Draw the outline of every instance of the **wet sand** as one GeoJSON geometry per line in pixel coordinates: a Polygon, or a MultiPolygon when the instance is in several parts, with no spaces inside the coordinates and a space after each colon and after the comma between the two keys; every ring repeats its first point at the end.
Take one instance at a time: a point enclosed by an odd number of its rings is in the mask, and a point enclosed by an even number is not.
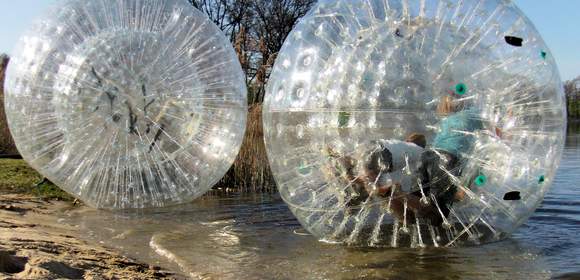
{"type": "Polygon", "coordinates": [[[0,195],[0,279],[180,279],[184,277],[156,266],[145,264],[129,258],[114,250],[98,244],[92,244],[82,239],[79,230],[72,226],[58,222],[58,214],[74,207],[70,202],[44,201],[35,197],[20,195],[0,195]]]}

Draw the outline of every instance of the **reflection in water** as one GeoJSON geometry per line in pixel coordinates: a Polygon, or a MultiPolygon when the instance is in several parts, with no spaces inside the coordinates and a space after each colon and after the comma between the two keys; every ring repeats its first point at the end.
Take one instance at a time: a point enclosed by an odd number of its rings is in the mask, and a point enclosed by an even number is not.
{"type": "Polygon", "coordinates": [[[78,225],[90,238],[121,249],[131,256],[170,268],[180,269],[188,276],[197,278],[218,279],[376,279],[384,278],[399,279],[548,279],[557,275],[578,271],[580,266],[580,240],[576,237],[580,226],[580,190],[575,185],[580,176],[580,137],[570,137],[563,162],[553,188],[547,195],[543,205],[527,223],[515,233],[513,237],[504,241],[478,247],[434,249],[371,249],[351,248],[318,242],[304,231],[279,197],[268,195],[217,197],[207,197],[191,204],[163,209],[118,213],[90,210],[67,212],[66,222],[78,225]]]}

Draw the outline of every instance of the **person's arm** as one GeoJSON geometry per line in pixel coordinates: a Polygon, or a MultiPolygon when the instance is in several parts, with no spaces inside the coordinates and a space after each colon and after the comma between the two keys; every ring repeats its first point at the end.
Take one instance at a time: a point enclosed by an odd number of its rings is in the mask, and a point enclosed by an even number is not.
{"type": "Polygon", "coordinates": [[[400,184],[392,183],[387,185],[388,184],[378,186],[377,189],[377,195],[383,197],[387,197],[392,194],[393,188],[397,189],[401,189],[400,184]]]}
{"type": "Polygon", "coordinates": [[[464,200],[466,193],[463,189],[459,188],[456,192],[454,196],[454,200],[456,201],[460,201],[464,200]]]}
{"type": "Polygon", "coordinates": [[[502,138],[503,134],[502,136],[502,130],[498,127],[496,125],[495,130],[495,134],[500,138],[502,138]]]}
{"type": "Polygon", "coordinates": [[[395,192],[399,192],[402,188],[400,182],[394,181],[391,179],[385,180],[384,178],[383,180],[379,179],[377,182],[376,194],[379,196],[383,197],[387,197],[391,195],[395,192]]]}

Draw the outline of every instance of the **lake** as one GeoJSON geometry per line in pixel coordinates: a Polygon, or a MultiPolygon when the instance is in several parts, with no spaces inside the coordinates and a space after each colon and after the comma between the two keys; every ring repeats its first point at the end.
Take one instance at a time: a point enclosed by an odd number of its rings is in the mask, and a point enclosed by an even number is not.
{"type": "Polygon", "coordinates": [[[87,209],[71,211],[63,214],[61,221],[77,226],[90,239],[118,249],[132,257],[178,271],[188,277],[206,279],[451,279],[580,279],[580,187],[580,133],[569,136],[559,172],[542,205],[531,219],[506,240],[477,247],[424,249],[362,249],[322,243],[304,231],[278,195],[267,194],[219,196],[206,197],[189,204],[170,208],[119,213],[87,209]]]}

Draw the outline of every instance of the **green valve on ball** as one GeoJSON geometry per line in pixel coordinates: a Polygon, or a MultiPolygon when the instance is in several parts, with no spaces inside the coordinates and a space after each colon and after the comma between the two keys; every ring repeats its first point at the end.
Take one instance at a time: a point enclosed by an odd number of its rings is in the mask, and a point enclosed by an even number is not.
{"type": "Polygon", "coordinates": [[[478,186],[482,186],[486,184],[487,180],[487,177],[484,175],[479,175],[475,180],[475,184],[478,186]]]}
{"type": "Polygon", "coordinates": [[[538,183],[541,184],[545,182],[545,176],[543,175],[541,175],[538,180],[538,183]]]}
{"type": "Polygon", "coordinates": [[[460,83],[455,86],[455,93],[459,95],[463,95],[467,93],[468,89],[466,85],[464,83],[460,83]]]}
{"type": "Polygon", "coordinates": [[[546,59],[547,57],[547,52],[545,51],[541,51],[540,56],[541,54],[542,59],[546,59]]]}

